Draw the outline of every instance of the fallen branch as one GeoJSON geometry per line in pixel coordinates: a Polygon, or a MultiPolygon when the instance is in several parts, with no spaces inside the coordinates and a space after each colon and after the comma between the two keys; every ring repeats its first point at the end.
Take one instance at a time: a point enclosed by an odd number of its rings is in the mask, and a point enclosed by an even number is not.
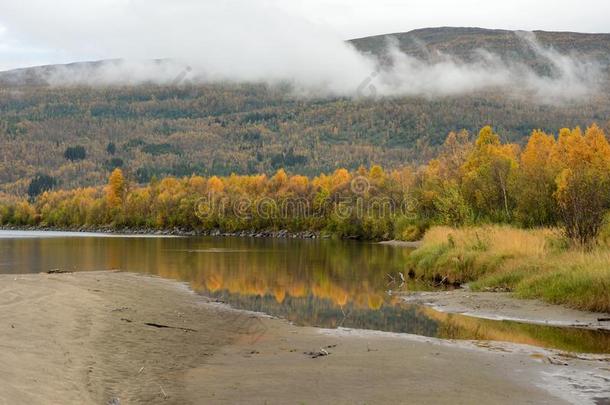
{"type": "Polygon", "coordinates": [[[72,271],[68,271],[57,269],[54,269],[47,271],[46,274],[67,274],[72,273],[72,271]]]}
{"type": "Polygon", "coordinates": [[[440,282],[434,284],[433,286],[435,287],[439,287],[443,285],[447,279],[447,276],[444,276],[441,280],[440,282]]]}
{"type": "Polygon", "coordinates": [[[182,330],[186,332],[197,332],[197,330],[188,328],[171,326],[161,324],[153,323],[144,323],[144,325],[157,328],[169,329],[173,329],[182,330]]]}
{"type": "Polygon", "coordinates": [[[323,348],[322,348],[318,351],[305,352],[304,354],[311,357],[313,359],[320,357],[328,356],[331,353],[329,352],[323,348]]]}

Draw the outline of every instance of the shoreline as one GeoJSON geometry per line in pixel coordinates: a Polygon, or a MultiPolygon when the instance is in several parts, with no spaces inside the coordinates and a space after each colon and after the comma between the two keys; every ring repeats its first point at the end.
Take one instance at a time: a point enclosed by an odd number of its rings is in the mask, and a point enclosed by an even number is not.
{"type": "Polygon", "coordinates": [[[406,241],[394,240],[391,240],[387,241],[382,241],[378,242],[379,244],[398,247],[410,248],[415,249],[421,247],[423,243],[423,241],[406,241]]]}
{"type": "Polygon", "coordinates": [[[591,355],[567,356],[558,351],[506,343],[444,340],[413,335],[345,329],[330,330],[295,326],[286,321],[251,312],[239,311],[213,302],[195,293],[182,283],[146,275],[116,272],[84,272],[63,274],[0,275],[0,325],[7,331],[0,335],[0,397],[12,404],[75,403],[107,403],[115,399],[121,402],[172,403],[367,403],[375,404],[402,401],[440,404],[481,402],[486,403],[591,403],[610,396],[606,391],[610,368],[608,356],[591,355]]]}
{"type": "Polygon", "coordinates": [[[459,289],[448,291],[416,292],[400,294],[401,298],[407,303],[427,306],[437,311],[450,314],[459,314],[482,319],[513,321],[541,325],[610,331],[610,314],[584,311],[569,308],[564,306],[551,304],[538,300],[515,298],[508,293],[494,292],[475,292],[465,289],[459,289]]]}
{"type": "Polygon", "coordinates": [[[105,234],[121,236],[168,236],[191,237],[202,237],[206,236],[219,237],[245,237],[260,238],[324,239],[332,238],[319,232],[308,231],[292,232],[285,230],[266,230],[262,231],[248,230],[232,232],[224,232],[218,229],[206,230],[189,230],[180,228],[166,229],[144,228],[124,228],[102,227],[89,227],[85,226],[72,228],[68,227],[22,226],[18,226],[0,225],[0,231],[18,231],[59,232],[88,233],[105,234]]]}
{"type": "MultiPolygon", "coordinates": [[[[303,231],[293,232],[285,230],[247,230],[232,232],[225,232],[218,229],[206,230],[189,230],[180,228],[166,229],[144,228],[123,228],[101,227],[89,227],[85,226],[73,228],[67,227],[29,226],[18,226],[0,225],[0,231],[45,232],[58,232],[92,234],[124,236],[148,236],[152,237],[159,236],[193,237],[233,237],[256,238],[295,239],[332,239],[333,236],[317,231],[303,231]]],[[[347,241],[354,240],[365,242],[371,242],[383,245],[410,248],[417,248],[421,246],[422,241],[383,240],[379,241],[363,239],[359,239],[351,237],[344,237],[339,239],[347,241]]]]}

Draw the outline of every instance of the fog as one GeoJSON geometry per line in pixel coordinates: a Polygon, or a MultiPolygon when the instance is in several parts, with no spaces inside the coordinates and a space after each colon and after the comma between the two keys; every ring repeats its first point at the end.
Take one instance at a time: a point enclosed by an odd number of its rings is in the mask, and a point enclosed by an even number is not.
{"type": "Polygon", "coordinates": [[[290,83],[295,94],[364,97],[412,95],[434,98],[484,91],[499,91],[518,97],[525,96],[544,103],[589,97],[598,88],[602,76],[599,65],[574,55],[562,55],[537,43],[533,34],[521,33],[518,38],[549,66],[550,74],[542,75],[523,64],[507,61],[483,49],[467,62],[450,55],[437,54],[425,61],[402,53],[392,41],[387,42],[387,63],[383,64],[371,56],[361,54],[328,26],[311,22],[276,5],[273,1],[226,0],[222,2],[186,0],[98,0],[90,2],[27,0],[0,4],[0,21],[5,31],[24,44],[52,51],[53,56],[76,61],[87,59],[116,59],[120,60],[81,70],[62,68],[47,72],[45,79],[52,85],[84,84],[88,85],[135,84],[150,82],[162,84],[177,84],[225,81],[241,82],[290,83]]]}

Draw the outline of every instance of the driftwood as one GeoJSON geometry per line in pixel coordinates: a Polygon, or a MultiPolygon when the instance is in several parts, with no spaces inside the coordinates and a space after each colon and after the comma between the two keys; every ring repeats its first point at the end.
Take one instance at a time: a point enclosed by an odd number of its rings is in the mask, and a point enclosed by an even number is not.
{"type": "Polygon", "coordinates": [[[144,325],[157,328],[169,329],[173,329],[182,330],[186,332],[197,332],[197,330],[188,328],[171,326],[161,324],[153,323],[144,323],[144,325]]]}
{"type": "Polygon", "coordinates": [[[303,353],[313,359],[320,357],[328,356],[330,353],[326,350],[322,348],[318,351],[305,352],[303,353]]]}
{"type": "Polygon", "coordinates": [[[434,284],[434,287],[439,287],[444,284],[447,279],[447,276],[444,276],[440,281],[440,282],[434,284]]]}
{"type": "Polygon", "coordinates": [[[167,399],[168,397],[168,396],[161,385],[159,386],[164,399],[167,399]]]}
{"type": "MultiPolygon", "coordinates": [[[[181,330],[185,332],[198,332],[196,331],[198,330],[189,328],[172,326],[161,324],[149,322],[145,322],[144,325],[147,326],[162,329],[172,329],[181,330]]],[[[126,323],[130,323],[134,322],[130,319],[126,318],[121,318],[121,321],[128,322],[126,323]]]]}
{"type": "Polygon", "coordinates": [[[566,362],[558,359],[553,358],[549,356],[547,359],[548,362],[553,365],[567,366],[570,365],[566,362]]]}
{"type": "Polygon", "coordinates": [[[330,345],[319,349],[321,350],[317,351],[304,352],[304,354],[308,356],[313,359],[330,355],[331,353],[325,349],[333,348],[337,346],[335,343],[334,345],[330,345]]]}
{"type": "Polygon", "coordinates": [[[54,269],[47,271],[46,274],[66,274],[73,273],[72,271],[68,271],[57,269],[54,269]]]}

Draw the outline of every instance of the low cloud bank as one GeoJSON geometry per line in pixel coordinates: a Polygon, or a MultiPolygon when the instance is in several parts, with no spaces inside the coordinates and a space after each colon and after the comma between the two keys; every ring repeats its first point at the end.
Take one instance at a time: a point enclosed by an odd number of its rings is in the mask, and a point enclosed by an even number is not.
{"type": "Polygon", "coordinates": [[[525,97],[544,104],[573,99],[585,99],[598,92],[604,77],[600,65],[577,55],[566,55],[540,45],[531,33],[516,34],[546,69],[544,75],[522,62],[510,61],[480,48],[468,62],[447,54],[436,54],[425,60],[401,52],[396,44],[388,40],[385,63],[361,53],[330,30],[283,11],[271,1],[228,0],[224,2],[177,0],[169,3],[162,0],[97,0],[90,3],[65,0],[53,2],[54,10],[68,10],[51,23],[46,16],[55,14],[44,1],[27,0],[0,5],[0,15],[5,16],[6,32],[32,45],[59,50],[75,60],[121,58],[112,62],[41,70],[45,80],[52,85],[90,85],[94,86],[154,83],[171,85],[225,81],[240,82],[290,83],[296,94],[363,97],[400,96],[446,97],[485,91],[499,91],[510,96],[525,97]],[[28,12],[32,2],[36,3],[37,13],[28,12]]]}

